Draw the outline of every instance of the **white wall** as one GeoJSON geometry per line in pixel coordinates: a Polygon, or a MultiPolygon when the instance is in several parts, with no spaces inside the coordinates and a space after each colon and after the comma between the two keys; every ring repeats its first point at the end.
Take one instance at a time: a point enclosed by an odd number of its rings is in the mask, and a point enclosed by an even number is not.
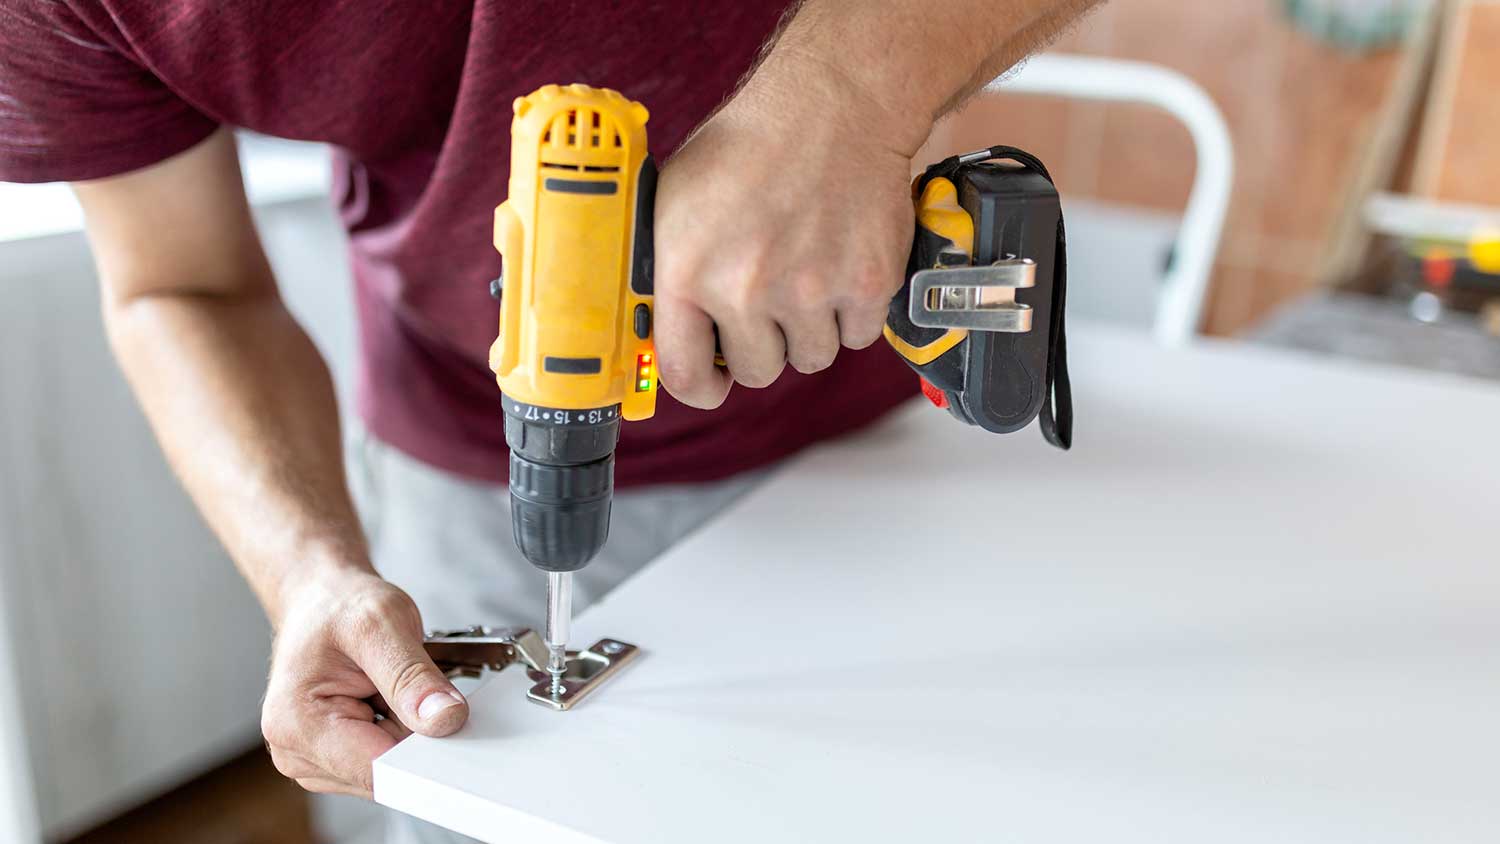
{"type": "MultiPolygon", "coordinates": [[[[14,658],[37,808],[45,835],[59,839],[255,744],[270,632],[253,598],[170,474],[107,349],[102,330],[96,281],[83,236],[75,232],[0,244],[0,593],[9,649],[14,658]]],[[[287,298],[327,356],[346,395],[353,340],[350,294],[342,231],[324,199],[301,199],[259,207],[256,218],[287,298]]]]}

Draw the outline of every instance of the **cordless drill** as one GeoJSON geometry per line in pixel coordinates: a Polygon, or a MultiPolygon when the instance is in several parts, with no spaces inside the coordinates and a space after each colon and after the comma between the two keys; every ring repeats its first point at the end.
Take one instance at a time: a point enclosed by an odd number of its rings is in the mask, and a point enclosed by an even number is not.
{"type": "MultiPolygon", "coordinates": [[[[510,493],[514,539],[523,555],[548,577],[545,637],[553,698],[563,694],[571,600],[571,573],[586,567],[607,539],[613,486],[613,460],[621,423],[653,416],[657,385],[653,337],[653,220],[656,168],[647,150],[647,109],[614,91],[578,85],[549,85],[514,101],[509,197],[496,209],[494,239],[505,270],[492,290],[501,300],[499,335],[488,358],[502,393],[510,461],[510,493]]],[[[1020,150],[998,147],[934,164],[913,187],[918,224],[908,269],[909,281],[892,303],[884,335],[920,376],[924,394],[962,420],[998,432],[1015,431],[1041,414],[1043,433],[1057,446],[1068,448],[1071,423],[1062,319],[1065,278],[1062,219],[1057,194],[1040,162],[1020,150]]]]}
{"type": "Polygon", "coordinates": [[[510,461],[509,484],[514,538],[524,557],[548,575],[545,635],[554,698],[562,694],[571,610],[571,573],[585,567],[603,546],[608,533],[613,484],[613,460],[622,420],[642,420],[654,415],[657,383],[652,338],[652,221],[656,170],[647,152],[646,108],[613,91],[578,85],[548,86],[514,102],[509,196],[496,210],[494,240],[503,257],[499,335],[491,348],[489,362],[502,392],[510,461]]]}

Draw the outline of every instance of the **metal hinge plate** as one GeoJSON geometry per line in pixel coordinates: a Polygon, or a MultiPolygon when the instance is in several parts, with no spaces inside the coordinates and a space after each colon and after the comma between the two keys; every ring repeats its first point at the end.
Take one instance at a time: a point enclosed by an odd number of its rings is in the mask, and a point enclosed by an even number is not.
{"type": "Polygon", "coordinates": [[[533,683],[527,692],[528,699],[537,704],[559,711],[569,710],[595,691],[639,655],[640,651],[636,646],[613,639],[603,639],[583,651],[568,651],[562,691],[555,696],[551,691],[551,677],[545,669],[549,653],[541,636],[529,628],[493,628],[477,626],[463,630],[431,631],[426,636],[426,650],[438,667],[450,676],[481,677],[485,672],[502,670],[514,663],[520,663],[533,683]]]}

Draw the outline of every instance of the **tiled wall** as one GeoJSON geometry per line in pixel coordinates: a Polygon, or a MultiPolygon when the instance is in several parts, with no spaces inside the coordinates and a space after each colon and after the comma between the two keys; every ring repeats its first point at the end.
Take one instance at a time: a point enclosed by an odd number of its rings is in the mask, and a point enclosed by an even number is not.
{"type": "Polygon", "coordinates": [[[1433,101],[1424,124],[1415,192],[1438,199],[1500,207],[1500,98],[1495,91],[1500,79],[1500,0],[1464,0],[1458,3],[1445,28],[1443,50],[1434,81],[1433,101]]]}
{"type": "MultiPolygon", "coordinates": [[[[1187,74],[1205,88],[1224,113],[1236,146],[1235,190],[1204,326],[1211,333],[1228,334],[1251,325],[1279,304],[1317,285],[1326,249],[1401,64],[1401,50],[1356,56],[1318,42],[1288,27],[1275,0],[1111,0],[1062,39],[1055,49],[1156,62],[1187,74]]],[[[1193,180],[1193,149],[1189,135],[1175,120],[1150,108],[1009,96],[977,99],[934,134],[933,146],[951,150],[975,148],[999,141],[1030,149],[1046,160],[1065,194],[1163,210],[1181,210],[1193,180]]]]}

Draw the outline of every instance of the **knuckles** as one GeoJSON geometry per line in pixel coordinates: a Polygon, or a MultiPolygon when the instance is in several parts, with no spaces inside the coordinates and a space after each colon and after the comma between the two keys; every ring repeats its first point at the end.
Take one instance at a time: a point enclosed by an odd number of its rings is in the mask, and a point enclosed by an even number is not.
{"type": "Polygon", "coordinates": [[[768,261],[763,257],[759,255],[742,259],[727,273],[715,293],[721,304],[721,309],[735,317],[743,319],[767,312],[780,292],[773,288],[775,283],[768,261]]]}
{"type": "Polygon", "coordinates": [[[393,587],[387,587],[364,592],[351,598],[339,612],[338,626],[348,642],[367,642],[389,634],[393,627],[400,629],[407,628],[420,629],[420,614],[415,602],[405,593],[393,587]]]}
{"type": "Polygon", "coordinates": [[[794,278],[790,289],[783,297],[789,306],[784,310],[789,310],[793,316],[800,316],[827,312],[833,309],[839,297],[826,275],[814,272],[804,272],[794,278]]]}
{"type": "Polygon", "coordinates": [[[862,305],[883,307],[887,306],[904,280],[900,269],[885,262],[870,261],[857,265],[851,274],[849,299],[862,305]]]}

